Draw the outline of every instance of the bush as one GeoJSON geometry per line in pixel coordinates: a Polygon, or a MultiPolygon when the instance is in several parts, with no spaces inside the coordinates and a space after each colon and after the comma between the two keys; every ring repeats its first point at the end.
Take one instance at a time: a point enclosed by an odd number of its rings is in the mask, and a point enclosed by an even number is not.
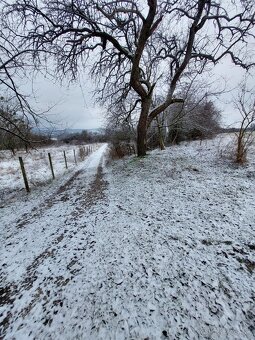
{"type": "Polygon", "coordinates": [[[110,151],[110,158],[113,159],[120,159],[126,156],[131,155],[135,153],[135,148],[133,144],[132,143],[122,142],[118,142],[118,141],[116,142],[111,144],[110,151]]]}

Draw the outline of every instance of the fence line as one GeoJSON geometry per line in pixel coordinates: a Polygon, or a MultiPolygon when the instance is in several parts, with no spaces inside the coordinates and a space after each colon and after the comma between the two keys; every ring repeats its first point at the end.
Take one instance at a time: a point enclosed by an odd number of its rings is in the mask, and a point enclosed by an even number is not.
{"type": "Polygon", "coordinates": [[[67,164],[67,160],[65,150],[63,151],[65,163],[66,170],[68,168],[67,164]]]}
{"type": "Polygon", "coordinates": [[[24,182],[26,190],[29,194],[30,191],[30,188],[28,182],[26,173],[23,160],[22,157],[19,157],[19,159],[21,170],[23,177],[24,182]]]}
{"type": "MultiPolygon", "coordinates": [[[[97,146],[93,147],[89,145],[85,146],[80,146],[78,150],[78,158],[80,161],[84,161],[86,157],[90,155],[96,148],[97,150],[97,146]]],[[[21,171],[23,179],[27,193],[31,191],[27,174],[27,171],[29,172],[28,168],[26,172],[25,166],[22,157],[18,157],[21,171]]],[[[55,179],[54,160],[52,157],[52,153],[48,152],[48,158],[49,166],[51,171],[52,179],[55,179]]],[[[67,154],[66,150],[63,150],[64,161],[64,165],[66,169],[68,169],[67,158],[67,154]]],[[[78,164],[76,151],[77,150],[73,149],[73,152],[74,162],[76,166],[78,164]]]]}
{"type": "Polygon", "coordinates": [[[76,156],[75,149],[73,151],[74,157],[74,161],[76,165],[77,163],[76,156]]]}
{"type": "Polygon", "coordinates": [[[54,178],[55,180],[55,176],[52,162],[51,155],[49,152],[48,155],[51,171],[53,180],[54,178]]]}

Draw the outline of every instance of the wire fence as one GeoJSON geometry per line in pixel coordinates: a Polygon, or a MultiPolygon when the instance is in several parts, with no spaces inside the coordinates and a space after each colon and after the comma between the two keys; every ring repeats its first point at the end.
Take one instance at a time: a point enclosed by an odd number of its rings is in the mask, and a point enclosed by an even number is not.
{"type": "Polygon", "coordinates": [[[9,154],[8,151],[0,151],[0,191],[9,191],[22,189],[30,192],[33,187],[47,183],[62,176],[67,172],[72,171],[73,168],[83,161],[94,151],[98,148],[98,144],[93,144],[89,145],[83,145],[63,147],[60,146],[56,147],[51,147],[43,149],[32,150],[28,153],[24,151],[19,151],[14,155],[9,154]]]}

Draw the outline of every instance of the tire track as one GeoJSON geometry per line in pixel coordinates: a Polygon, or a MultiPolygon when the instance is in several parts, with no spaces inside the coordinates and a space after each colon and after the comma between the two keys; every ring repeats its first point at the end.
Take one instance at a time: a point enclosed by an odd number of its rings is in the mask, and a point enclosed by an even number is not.
{"type": "MultiPolygon", "coordinates": [[[[79,232],[81,226],[78,226],[79,217],[84,216],[98,201],[106,199],[105,191],[108,184],[104,179],[102,162],[102,158],[95,173],[86,190],[82,187],[83,177],[86,170],[79,170],[63,185],[53,194],[46,200],[44,204],[36,209],[31,217],[27,218],[26,214],[23,215],[25,221],[18,221],[18,228],[24,228],[38,219],[46,216],[52,206],[69,200],[68,194],[74,187],[77,188],[74,202],[71,204],[72,210],[67,211],[68,214],[64,224],[66,228],[60,227],[56,230],[54,238],[51,245],[45,248],[39,255],[35,257],[31,264],[27,266],[25,273],[21,281],[17,282],[6,283],[4,287],[0,287],[0,305],[4,306],[6,310],[5,315],[0,315],[0,333],[3,338],[8,334],[8,330],[17,319],[26,317],[40,299],[47,299],[40,287],[41,281],[36,291],[31,294],[32,298],[28,303],[20,309],[16,306],[16,302],[28,291],[32,290],[34,284],[37,280],[37,270],[46,260],[50,258],[54,259],[56,255],[56,248],[64,247],[68,240],[79,232]]],[[[69,279],[65,280],[61,279],[56,280],[56,284],[61,289],[67,284],[69,279]]],[[[76,264],[78,260],[74,260],[69,265],[69,269],[75,276],[75,271],[71,271],[70,268],[76,264]]],[[[8,236],[8,239],[18,234],[19,230],[15,235],[8,236]]],[[[2,282],[7,281],[6,278],[4,281],[2,275],[2,282]]]]}

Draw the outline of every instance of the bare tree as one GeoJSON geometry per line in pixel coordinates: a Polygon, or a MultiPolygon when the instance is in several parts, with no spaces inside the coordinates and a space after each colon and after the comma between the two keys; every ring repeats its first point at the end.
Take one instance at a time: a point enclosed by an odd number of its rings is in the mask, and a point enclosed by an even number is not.
{"type": "MultiPolygon", "coordinates": [[[[220,131],[220,123],[221,115],[215,104],[219,97],[226,92],[225,83],[219,78],[220,82],[214,79],[210,81],[210,73],[208,73],[201,75],[195,71],[185,77],[185,82],[183,82],[178,86],[179,90],[179,96],[183,99],[183,103],[176,103],[170,106],[164,111],[158,115],[151,125],[148,132],[148,146],[154,147],[159,145],[162,151],[165,147],[165,144],[170,143],[178,143],[183,140],[194,139],[200,138],[201,139],[213,137],[220,131]]],[[[163,99],[158,96],[153,103],[154,107],[163,99]]]]}
{"type": "Polygon", "coordinates": [[[19,103],[20,107],[29,108],[28,102],[25,96],[20,92],[16,82],[19,76],[24,76],[25,69],[23,68],[27,65],[28,59],[28,49],[22,49],[18,46],[19,43],[14,33],[8,28],[10,28],[6,20],[5,14],[1,10],[0,15],[1,30],[0,33],[0,91],[1,97],[6,97],[6,93],[16,98],[19,103]]]}
{"type": "Polygon", "coordinates": [[[235,105],[241,117],[240,127],[238,132],[236,134],[237,143],[236,144],[235,161],[240,164],[246,163],[246,158],[249,147],[254,141],[254,136],[253,125],[255,121],[255,94],[254,90],[249,89],[246,80],[241,86],[239,93],[235,101],[235,105]]]}
{"type": "Polygon", "coordinates": [[[1,2],[0,7],[0,24],[1,28],[0,33],[0,129],[7,140],[16,140],[18,139],[27,145],[32,141],[28,139],[33,135],[31,134],[27,134],[28,126],[30,129],[32,122],[35,126],[44,114],[36,112],[30,103],[30,97],[20,90],[19,84],[21,79],[27,79],[27,73],[33,72],[34,66],[34,62],[33,64],[35,53],[33,47],[26,45],[20,45],[20,39],[16,31],[12,29],[12,26],[9,22],[6,14],[3,9],[3,5],[1,2]]]}
{"type": "Polygon", "coordinates": [[[101,99],[110,103],[110,107],[125,101],[129,98],[134,98],[133,104],[126,116],[137,115],[137,144],[138,156],[146,155],[146,141],[148,128],[153,120],[171,104],[184,101],[178,95],[178,86],[182,78],[193,68],[202,73],[208,64],[216,65],[223,57],[229,57],[233,63],[247,69],[254,63],[247,51],[247,42],[254,38],[254,3],[250,1],[234,0],[229,4],[221,1],[201,0],[147,0],[147,2],[131,0],[41,0],[17,0],[11,5],[6,4],[5,9],[10,22],[15,23],[14,28],[20,39],[20,44],[34,49],[37,62],[38,51],[42,50],[54,55],[57,62],[56,70],[60,76],[68,76],[72,79],[76,78],[80,67],[90,67],[92,75],[99,81],[98,94],[101,99]],[[154,108],[153,97],[158,93],[163,94],[161,102],[154,108]]]}
{"type": "Polygon", "coordinates": [[[8,149],[12,151],[13,154],[15,154],[15,151],[21,143],[24,145],[28,146],[28,142],[31,131],[31,127],[28,120],[25,120],[23,116],[19,114],[19,103],[12,100],[11,99],[7,100],[3,98],[0,98],[0,148],[8,149]]]}
{"type": "Polygon", "coordinates": [[[185,105],[179,105],[174,107],[171,111],[168,116],[168,141],[171,143],[178,143],[183,140],[189,140],[211,138],[215,136],[221,130],[220,127],[221,114],[220,111],[215,104],[214,100],[209,97],[211,96],[199,96],[195,93],[191,93],[185,100],[185,105]]]}

